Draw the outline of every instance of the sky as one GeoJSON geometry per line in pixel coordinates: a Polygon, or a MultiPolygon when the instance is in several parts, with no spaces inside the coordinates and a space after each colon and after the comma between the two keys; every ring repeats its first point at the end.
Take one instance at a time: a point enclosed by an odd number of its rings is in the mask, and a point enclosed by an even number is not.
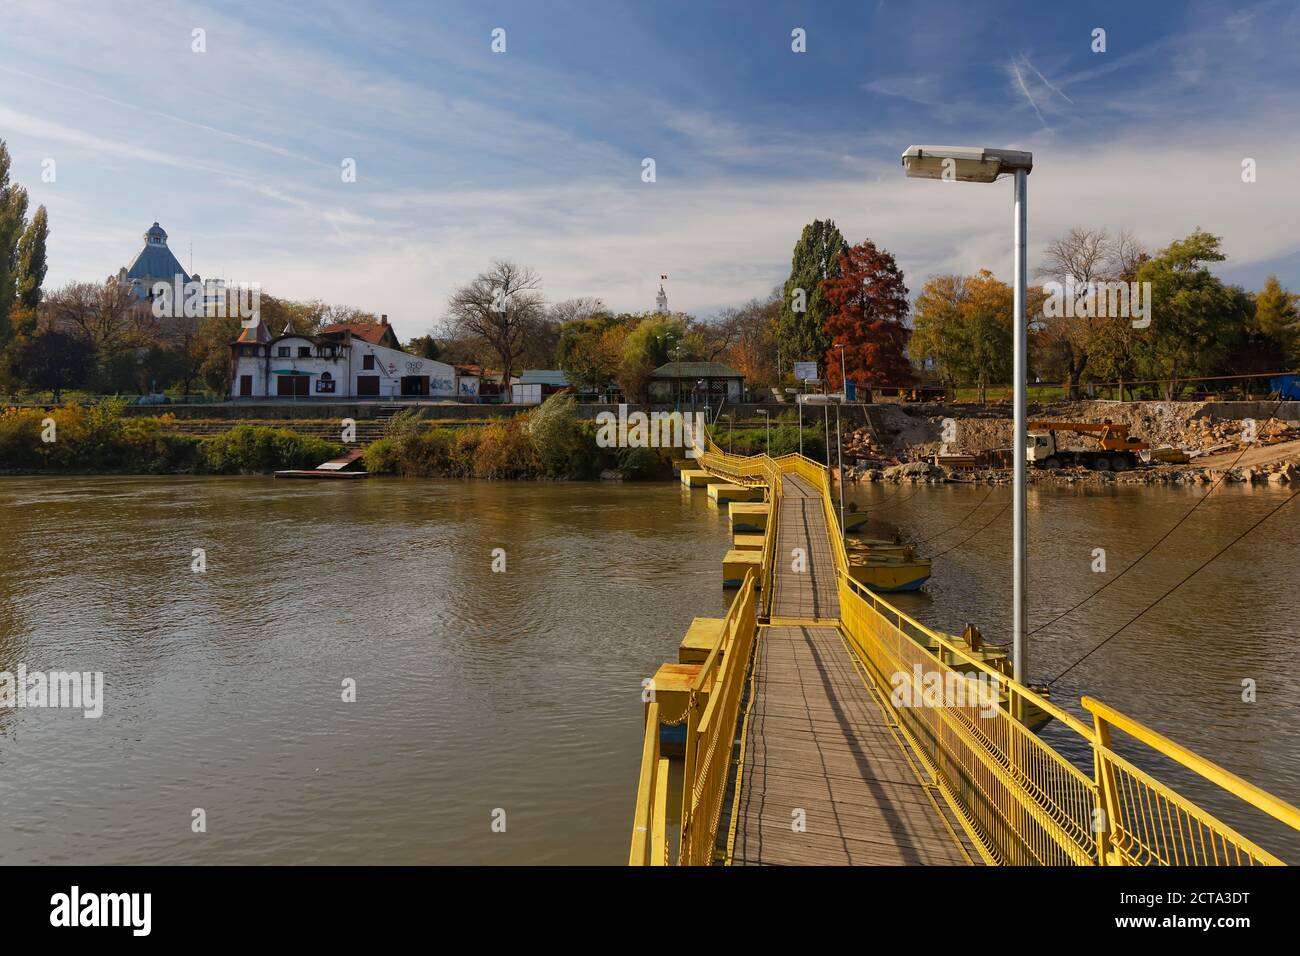
{"type": "Polygon", "coordinates": [[[1045,243],[1074,226],[1128,229],[1154,250],[1200,226],[1224,238],[1223,278],[1254,290],[1270,272],[1300,290],[1300,8],[1294,0],[1247,2],[996,3],[990,2],[489,2],[107,2],[0,0],[0,133],[14,157],[12,173],[50,213],[48,286],[107,277],[133,259],[151,222],[161,222],[181,263],[204,276],[259,283],[268,293],[386,312],[403,339],[436,327],[451,291],[500,258],[536,268],[549,301],[593,295],[620,312],[651,310],[662,273],[671,309],[708,317],[782,283],[801,227],[815,218],[833,218],[851,243],[867,238],[896,255],[913,296],[935,274],[986,269],[1011,278],[1011,182],[977,185],[905,179],[898,156],[910,144],[964,144],[1032,150],[1036,164],[1027,184],[1030,268],[1045,243]],[[1255,182],[1241,181],[1245,159],[1255,160],[1255,182]],[[792,50],[795,29],[804,31],[806,52],[792,50]],[[1094,52],[1096,29],[1105,30],[1105,52],[1094,52]],[[491,49],[497,29],[504,30],[504,53],[491,49]],[[642,178],[646,158],[654,159],[654,182],[642,178]]]}

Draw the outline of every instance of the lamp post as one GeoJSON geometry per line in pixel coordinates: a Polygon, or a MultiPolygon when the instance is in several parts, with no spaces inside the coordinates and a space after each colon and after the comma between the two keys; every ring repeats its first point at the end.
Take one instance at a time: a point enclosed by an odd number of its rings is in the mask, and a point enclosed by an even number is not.
{"type": "Polygon", "coordinates": [[[676,366],[674,372],[675,410],[680,412],[681,384],[681,378],[680,359],[681,347],[679,343],[673,351],[676,366]]]}
{"type": "Polygon", "coordinates": [[[837,344],[836,347],[840,350],[842,378],[841,385],[841,401],[836,405],[837,413],[836,419],[837,429],[838,494],[839,499],[840,525],[840,531],[843,536],[844,520],[844,479],[842,455],[842,430],[840,420],[840,407],[847,399],[847,381],[845,367],[845,344],[837,344]]]}
{"type": "Polygon", "coordinates": [[[842,453],[842,432],[840,420],[840,407],[841,403],[836,403],[837,449],[838,475],[837,484],[838,488],[840,527],[840,533],[843,538],[844,532],[844,479],[842,453]]]}
{"type": "Polygon", "coordinates": [[[843,400],[847,400],[847,381],[845,367],[845,344],[836,344],[836,348],[840,350],[842,379],[841,386],[841,392],[843,400]]]}
{"type": "Polygon", "coordinates": [[[1013,545],[1013,677],[1023,685],[1028,679],[1027,627],[1026,500],[1026,391],[1027,369],[1026,278],[1027,176],[1032,170],[1033,160],[1031,152],[995,148],[912,145],[902,154],[901,162],[908,177],[951,181],[991,183],[1003,175],[1013,175],[1014,329],[1013,344],[1014,434],[1013,545]]]}

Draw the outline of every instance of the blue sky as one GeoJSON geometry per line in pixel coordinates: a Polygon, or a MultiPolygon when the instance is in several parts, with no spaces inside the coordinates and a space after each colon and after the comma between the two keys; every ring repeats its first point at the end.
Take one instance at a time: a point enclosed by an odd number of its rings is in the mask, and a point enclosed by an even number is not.
{"type": "Polygon", "coordinates": [[[615,3],[97,3],[0,1],[0,132],[14,155],[14,174],[51,215],[50,284],[105,276],[131,261],[150,222],[161,221],[180,260],[202,274],[256,282],[280,296],[319,298],[388,313],[403,337],[427,331],[440,317],[450,290],[499,257],[536,267],[550,299],[595,295],[616,309],[648,310],[663,272],[672,307],[707,315],[765,292],[783,279],[799,228],[814,217],[833,217],[852,242],[867,236],[896,254],[914,294],[933,273],[989,268],[1010,277],[1010,185],[970,186],[905,180],[897,157],[911,143],[966,143],[1031,149],[1030,251],[1073,225],[1127,228],[1155,248],[1199,225],[1225,237],[1225,278],[1255,288],[1269,271],[1300,289],[1300,4],[1292,3],[615,3]],[[1241,162],[1256,159],[1258,181],[1241,182],[1241,162]],[[643,158],[655,158],[657,182],[641,182],[643,158]],[[807,53],[790,51],[795,27],[806,30],[807,53]],[[506,53],[491,52],[491,31],[506,30],[506,53]],[[357,182],[341,181],[343,159],[356,159],[357,182]],[[1090,50],[1096,27],[1106,29],[1106,53],[1090,50]],[[195,28],[206,30],[206,53],[192,52],[195,28]],[[40,181],[46,159],[55,160],[55,182],[40,181]]]}

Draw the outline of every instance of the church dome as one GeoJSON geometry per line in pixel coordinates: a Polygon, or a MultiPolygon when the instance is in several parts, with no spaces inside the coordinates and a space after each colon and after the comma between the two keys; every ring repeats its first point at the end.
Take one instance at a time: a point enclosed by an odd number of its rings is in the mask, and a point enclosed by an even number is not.
{"type": "Polygon", "coordinates": [[[156,244],[166,244],[167,234],[156,220],[144,235],[146,243],[153,242],[156,244]]]}

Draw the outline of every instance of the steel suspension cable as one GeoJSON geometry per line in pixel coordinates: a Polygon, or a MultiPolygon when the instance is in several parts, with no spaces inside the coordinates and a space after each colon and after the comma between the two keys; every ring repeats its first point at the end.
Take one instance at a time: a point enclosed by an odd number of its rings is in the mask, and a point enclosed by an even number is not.
{"type": "Polygon", "coordinates": [[[942,536],[950,531],[954,530],[971,518],[988,499],[996,488],[996,486],[992,486],[989,490],[971,510],[961,520],[950,526],[934,534],[918,540],[916,544],[923,544],[942,536]]]}
{"type": "Polygon", "coordinates": [[[1085,660],[1180,588],[1196,575],[1279,511],[1300,496],[1298,489],[1235,537],[1159,597],[1130,618],[1126,623],[1110,634],[1085,654],[1047,683],[1054,684],[1085,660]]]}
{"type": "MultiPolygon", "coordinates": [[[[1253,443],[1244,447],[1233,462],[1181,518],[1127,566],[1073,606],[1046,622],[1030,630],[1029,635],[1035,634],[1056,623],[1088,603],[1138,565],[1176,531],[1212,495],[1251,448],[1255,447],[1253,443]]],[[[1284,401],[1279,401],[1265,423],[1272,422],[1284,401]]]]}

